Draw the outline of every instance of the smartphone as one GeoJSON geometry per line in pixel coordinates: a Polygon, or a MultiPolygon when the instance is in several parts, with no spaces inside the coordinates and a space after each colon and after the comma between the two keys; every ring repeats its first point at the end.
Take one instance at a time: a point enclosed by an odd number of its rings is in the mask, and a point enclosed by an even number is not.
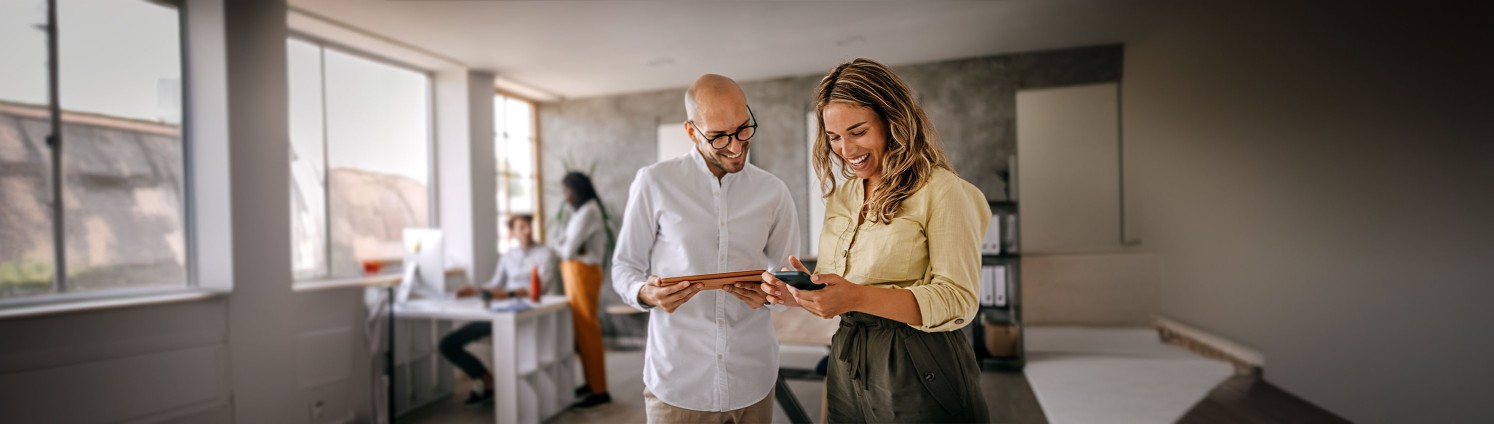
{"type": "Polygon", "coordinates": [[[773,273],[775,278],[799,290],[805,290],[810,291],[823,289],[824,285],[812,282],[809,274],[801,271],[778,271],[773,273]]]}

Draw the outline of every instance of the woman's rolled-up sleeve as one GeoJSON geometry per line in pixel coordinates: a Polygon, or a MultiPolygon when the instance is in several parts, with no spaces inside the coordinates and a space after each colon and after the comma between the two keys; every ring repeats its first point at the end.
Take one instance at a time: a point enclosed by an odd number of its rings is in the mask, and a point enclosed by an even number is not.
{"type": "Polygon", "coordinates": [[[907,288],[913,293],[920,310],[924,325],[912,327],[927,332],[940,332],[957,330],[972,322],[978,311],[981,258],[980,245],[990,220],[990,208],[982,193],[972,185],[956,180],[958,182],[924,189],[933,189],[925,231],[929,251],[928,255],[930,270],[927,283],[907,288]]]}

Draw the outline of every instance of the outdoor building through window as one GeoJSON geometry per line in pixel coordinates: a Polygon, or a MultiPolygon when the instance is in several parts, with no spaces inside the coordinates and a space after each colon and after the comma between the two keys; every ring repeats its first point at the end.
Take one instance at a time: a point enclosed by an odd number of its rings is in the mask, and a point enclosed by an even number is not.
{"type": "Polygon", "coordinates": [[[287,46],[290,102],[292,250],[294,274],[297,280],[352,277],[361,274],[365,262],[392,263],[401,259],[403,228],[431,226],[431,166],[430,79],[427,74],[307,41],[290,39],[287,46]]]}
{"type": "Polygon", "coordinates": [[[0,298],[83,292],[129,291],[189,286],[184,179],[182,83],[183,56],[180,11],[169,3],[138,0],[56,0],[56,23],[49,23],[47,0],[9,0],[0,2],[0,148],[0,298]],[[48,28],[56,28],[56,51],[49,46],[48,28]],[[58,66],[55,75],[48,69],[55,52],[58,66]],[[55,106],[50,90],[58,90],[55,106]]]}

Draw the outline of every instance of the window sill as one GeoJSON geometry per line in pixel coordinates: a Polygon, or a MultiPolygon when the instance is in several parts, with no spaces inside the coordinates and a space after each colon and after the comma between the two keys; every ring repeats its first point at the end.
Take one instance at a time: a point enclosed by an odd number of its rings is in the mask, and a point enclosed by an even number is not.
{"type": "Polygon", "coordinates": [[[26,318],[60,314],[164,304],[197,301],[227,295],[225,291],[194,288],[192,289],[173,289],[169,291],[134,294],[119,294],[107,297],[79,299],[64,297],[59,297],[31,302],[18,302],[12,305],[0,305],[0,320],[7,319],[26,318]]]}
{"type": "Polygon", "coordinates": [[[373,287],[378,288],[398,285],[402,277],[396,274],[379,275],[364,277],[318,280],[297,281],[293,285],[293,292],[306,292],[346,288],[362,288],[373,287]]]}
{"type": "MultiPolygon", "coordinates": [[[[380,274],[380,275],[330,279],[297,281],[293,285],[293,292],[307,292],[347,288],[381,288],[395,286],[401,283],[402,275],[398,274],[380,274]]],[[[452,267],[445,270],[445,277],[450,278],[464,275],[466,271],[461,267],[452,267]]]]}

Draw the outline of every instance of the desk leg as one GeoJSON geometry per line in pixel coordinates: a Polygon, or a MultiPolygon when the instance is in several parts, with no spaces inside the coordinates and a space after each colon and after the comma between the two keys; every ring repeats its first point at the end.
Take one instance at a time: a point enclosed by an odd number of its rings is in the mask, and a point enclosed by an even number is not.
{"type": "Polygon", "coordinates": [[[783,409],[790,422],[796,424],[810,424],[811,421],[799,402],[780,371],[776,382],[775,397],[778,403],[783,409]]]}
{"type": "Polygon", "coordinates": [[[493,365],[490,371],[493,375],[494,387],[489,389],[494,391],[494,405],[496,422],[502,424],[517,424],[519,420],[519,397],[517,352],[515,348],[516,324],[513,314],[500,314],[494,316],[492,323],[493,365]]]}
{"type": "Polygon", "coordinates": [[[386,411],[385,423],[393,424],[396,411],[395,401],[396,397],[395,378],[395,360],[394,356],[395,342],[395,317],[394,313],[395,301],[395,286],[388,286],[386,296],[388,302],[386,311],[387,317],[387,342],[388,346],[385,353],[385,372],[387,388],[386,411]]]}

